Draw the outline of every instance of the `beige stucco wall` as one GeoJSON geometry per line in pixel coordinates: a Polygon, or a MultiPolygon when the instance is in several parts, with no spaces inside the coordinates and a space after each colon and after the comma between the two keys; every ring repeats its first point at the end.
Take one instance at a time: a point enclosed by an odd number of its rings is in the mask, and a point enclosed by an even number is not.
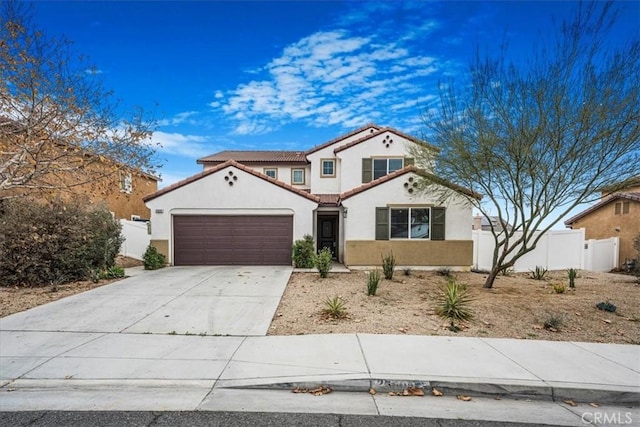
{"type": "Polygon", "coordinates": [[[168,261],[169,257],[169,241],[167,240],[152,240],[154,239],[150,240],[150,245],[156,248],[157,251],[165,256],[168,261]]]}
{"type": "Polygon", "coordinates": [[[616,199],[597,210],[586,215],[572,224],[573,229],[585,228],[585,239],[601,239],[613,237],[619,237],[620,241],[619,254],[619,262],[623,264],[626,259],[632,259],[637,257],[637,253],[633,247],[633,239],[640,234],[640,202],[626,199],[616,199]],[[615,202],[629,202],[629,214],[623,214],[615,215],[615,202]],[[619,227],[619,231],[615,230],[619,227]]]}
{"type": "Polygon", "coordinates": [[[345,264],[349,266],[378,266],[382,264],[382,256],[392,252],[395,257],[397,266],[414,266],[437,267],[441,266],[470,268],[473,262],[473,241],[469,240],[434,241],[426,240],[420,240],[412,241],[408,240],[368,241],[346,241],[345,264]]]}

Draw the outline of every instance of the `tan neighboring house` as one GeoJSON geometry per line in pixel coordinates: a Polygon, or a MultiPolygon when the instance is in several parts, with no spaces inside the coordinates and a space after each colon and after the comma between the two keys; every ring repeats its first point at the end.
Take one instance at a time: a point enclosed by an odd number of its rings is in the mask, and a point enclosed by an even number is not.
{"type": "MultiPolygon", "coordinates": [[[[76,159],[70,161],[78,163],[70,165],[73,171],[57,170],[39,175],[32,186],[18,186],[2,191],[1,197],[25,197],[34,200],[48,200],[57,198],[82,200],[92,204],[105,203],[116,219],[150,219],[150,211],[143,201],[144,196],[157,191],[159,178],[139,171],[127,169],[117,165],[109,159],[101,159],[97,161],[87,162],[83,160],[86,156],[78,155],[76,159]]],[[[2,146],[0,141],[0,153],[3,153],[2,146]]]]}
{"type": "Polygon", "coordinates": [[[640,233],[640,176],[629,181],[629,186],[622,191],[612,194],[604,193],[600,201],[582,212],[565,221],[565,227],[573,229],[585,228],[585,239],[604,239],[614,237],[619,237],[619,264],[623,264],[626,260],[637,259],[637,253],[633,246],[633,241],[640,233]]]}
{"type": "Polygon", "coordinates": [[[158,184],[159,178],[151,175],[139,172],[129,172],[122,170],[103,178],[98,182],[85,185],[79,187],[75,190],[75,194],[86,197],[90,203],[95,204],[105,202],[109,209],[113,214],[116,219],[137,220],[148,220],[150,217],[150,211],[143,201],[143,197],[158,190],[158,184]]]}

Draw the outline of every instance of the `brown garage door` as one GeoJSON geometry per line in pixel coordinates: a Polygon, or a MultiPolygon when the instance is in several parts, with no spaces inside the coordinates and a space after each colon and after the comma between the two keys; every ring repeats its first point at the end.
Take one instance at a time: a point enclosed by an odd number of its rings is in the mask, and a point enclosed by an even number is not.
{"type": "Polygon", "coordinates": [[[173,217],[174,253],[174,265],[292,265],[293,216],[242,216],[186,215],[173,217]]]}

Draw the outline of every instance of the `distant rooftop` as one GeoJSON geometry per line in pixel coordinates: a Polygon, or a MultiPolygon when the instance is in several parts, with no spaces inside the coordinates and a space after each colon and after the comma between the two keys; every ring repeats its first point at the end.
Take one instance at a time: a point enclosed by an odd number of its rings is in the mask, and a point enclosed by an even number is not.
{"type": "Polygon", "coordinates": [[[305,152],[301,151],[239,151],[225,150],[196,160],[198,164],[209,163],[222,163],[229,160],[234,160],[243,163],[271,163],[275,162],[284,163],[308,163],[305,152]]]}

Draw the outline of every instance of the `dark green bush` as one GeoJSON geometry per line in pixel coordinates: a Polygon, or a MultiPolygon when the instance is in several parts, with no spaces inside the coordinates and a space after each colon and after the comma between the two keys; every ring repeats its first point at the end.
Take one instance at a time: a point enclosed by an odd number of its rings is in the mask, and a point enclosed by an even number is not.
{"type": "Polygon", "coordinates": [[[330,248],[323,248],[315,257],[315,265],[319,272],[321,278],[325,278],[328,277],[328,274],[332,267],[332,260],[333,256],[330,248]]]}
{"type": "Polygon", "coordinates": [[[0,285],[37,286],[47,284],[59,284],[91,278],[92,272],[106,270],[113,266],[123,240],[119,221],[115,220],[106,207],[86,205],[78,202],[55,200],[43,204],[30,200],[17,199],[3,202],[0,211],[0,285]]]}
{"type": "Polygon", "coordinates": [[[166,262],[166,257],[162,254],[158,252],[156,247],[149,244],[143,256],[143,264],[145,270],[154,270],[159,269],[165,266],[166,262]]]}
{"type": "Polygon", "coordinates": [[[313,238],[311,235],[304,235],[302,239],[295,241],[293,247],[293,260],[295,268],[313,268],[314,266],[315,246],[313,238]]]}

